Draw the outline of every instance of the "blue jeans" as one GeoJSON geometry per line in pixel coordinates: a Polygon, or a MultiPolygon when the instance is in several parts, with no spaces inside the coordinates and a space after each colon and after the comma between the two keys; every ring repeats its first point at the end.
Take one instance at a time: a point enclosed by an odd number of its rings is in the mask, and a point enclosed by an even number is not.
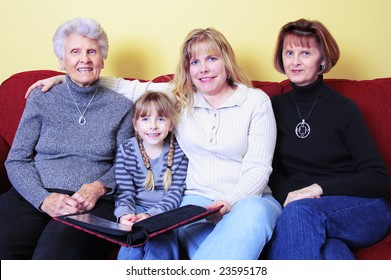
{"type": "MultiPolygon", "coordinates": [[[[245,198],[236,203],[229,213],[225,214],[222,219],[216,224],[205,219],[179,228],[178,233],[180,244],[187,249],[190,259],[199,260],[249,260],[258,258],[264,246],[270,239],[277,219],[281,212],[281,206],[271,195],[261,197],[259,196],[253,196],[245,198]]],[[[208,206],[214,201],[201,196],[189,195],[185,195],[181,205],[193,204],[201,206],[208,206]]]]}
{"type": "MultiPolygon", "coordinates": [[[[154,237],[147,241],[144,245],[133,247],[128,247],[122,246],[119,251],[117,258],[119,260],[179,260],[179,248],[177,234],[177,230],[171,230],[171,231],[158,235],[154,237]]],[[[136,206],[136,213],[142,213],[146,211],[140,206],[136,206]]]]}
{"type": "Polygon", "coordinates": [[[356,259],[349,247],[363,247],[371,245],[382,239],[389,231],[391,227],[391,211],[387,201],[379,198],[370,198],[343,196],[325,196],[317,199],[304,199],[292,202],[284,208],[275,228],[274,234],[270,243],[268,258],[272,259],[305,260],[317,260],[321,259],[336,260],[340,259],[345,260],[356,259]]]}

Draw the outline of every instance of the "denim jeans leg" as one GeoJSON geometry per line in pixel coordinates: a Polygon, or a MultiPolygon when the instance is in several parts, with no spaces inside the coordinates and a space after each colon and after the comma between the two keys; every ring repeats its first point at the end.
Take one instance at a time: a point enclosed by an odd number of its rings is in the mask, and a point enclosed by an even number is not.
{"type": "Polygon", "coordinates": [[[186,237],[196,240],[198,247],[190,258],[196,260],[237,260],[241,259],[246,260],[258,258],[265,244],[271,237],[277,219],[281,212],[281,207],[273,197],[269,196],[262,197],[258,196],[252,196],[243,199],[236,203],[229,213],[223,216],[222,220],[215,225],[204,228],[204,231],[192,232],[190,230],[186,231],[186,237]],[[197,239],[196,234],[202,235],[203,240],[197,239]]]}
{"type": "Polygon", "coordinates": [[[144,260],[179,260],[179,248],[177,236],[177,230],[171,230],[171,231],[156,236],[149,240],[144,246],[144,260]]]}
{"type": "Polygon", "coordinates": [[[378,241],[387,234],[391,226],[391,212],[386,200],[377,198],[370,198],[343,196],[325,196],[318,199],[304,199],[292,202],[282,211],[282,214],[277,223],[273,237],[270,245],[269,254],[269,258],[274,259],[350,259],[355,258],[347,247],[361,247],[370,245],[378,241]]]}

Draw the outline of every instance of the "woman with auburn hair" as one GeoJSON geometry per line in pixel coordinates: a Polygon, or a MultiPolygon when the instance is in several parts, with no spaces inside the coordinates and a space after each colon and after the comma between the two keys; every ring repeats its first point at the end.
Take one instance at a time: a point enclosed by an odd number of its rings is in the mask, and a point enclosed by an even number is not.
{"type": "Polygon", "coordinates": [[[272,98],[272,102],[277,124],[277,141],[273,164],[273,171],[269,183],[274,195],[284,208],[276,226],[269,250],[269,259],[355,259],[351,248],[368,246],[382,239],[388,232],[391,226],[391,213],[388,203],[388,189],[390,178],[386,167],[370,135],[357,105],[330,88],[323,82],[323,75],[332,69],[339,59],[339,48],[333,37],[323,24],[318,21],[301,19],[288,23],[282,27],[278,36],[274,60],[276,69],[287,76],[291,83],[292,91],[272,98]]]}

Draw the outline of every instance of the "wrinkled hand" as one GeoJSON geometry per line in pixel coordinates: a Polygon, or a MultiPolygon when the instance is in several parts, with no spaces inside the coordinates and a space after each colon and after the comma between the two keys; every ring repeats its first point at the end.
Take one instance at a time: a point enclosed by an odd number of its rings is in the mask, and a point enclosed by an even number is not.
{"type": "Polygon", "coordinates": [[[317,184],[313,184],[309,186],[298,190],[293,191],[288,193],[287,197],[284,203],[284,207],[288,205],[290,203],[296,200],[298,200],[306,198],[319,198],[323,193],[323,189],[317,184]]]}
{"type": "Polygon", "coordinates": [[[76,200],[78,204],[77,207],[83,212],[89,211],[92,210],[95,206],[98,199],[107,193],[107,190],[102,183],[98,181],[94,181],[94,182],[87,184],[83,184],[79,190],[72,195],[72,198],[76,200]]]}
{"type": "Polygon", "coordinates": [[[214,213],[207,216],[206,219],[215,222],[213,223],[218,223],[223,217],[226,214],[232,209],[232,207],[228,202],[220,200],[216,200],[218,201],[215,201],[210,205],[206,207],[207,209],[216,207],[222,205],[224,206],[218,211],[214,213]]]}
{"type": "Polygon", "coordinates": [[[27,90],[25,95],[25,99],[27,99],[33,89],[40,87],[42,87],[41,91],[44,92],[46,92],[54,86],[61,83],[65,82],[65,75],[57,75],[59,76],[55,76],[41,80],[39,80],[30,86],[27,90]]]}
{"type": "Polygon", "coordinates": [[[51,193],[49,196],[47,196],[40,207],[41,210],[50,216],[53,217],[70,214],[72,214],[80,211],[78,207],[78,202],[73,198],[68,195],[64,194],[55,193],[51,193]]]}

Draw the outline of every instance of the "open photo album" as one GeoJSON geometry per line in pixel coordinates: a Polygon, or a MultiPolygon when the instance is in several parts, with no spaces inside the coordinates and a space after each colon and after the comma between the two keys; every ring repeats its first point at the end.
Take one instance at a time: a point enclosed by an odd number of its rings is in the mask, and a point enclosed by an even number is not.
{"type": "Polygon", "coordinates": [[[129,247],[142,245],[155,236],[182,226],[205,218],[209,215],[220,210],[222,206],[214,208],[206,208],[194,205],[186,205],[148,218],[137,222],[131,227],[99,217],[90,213],[74,214],[55,217],[53,219],[55,220],[97,236],[120,245],[129,247]]]}

